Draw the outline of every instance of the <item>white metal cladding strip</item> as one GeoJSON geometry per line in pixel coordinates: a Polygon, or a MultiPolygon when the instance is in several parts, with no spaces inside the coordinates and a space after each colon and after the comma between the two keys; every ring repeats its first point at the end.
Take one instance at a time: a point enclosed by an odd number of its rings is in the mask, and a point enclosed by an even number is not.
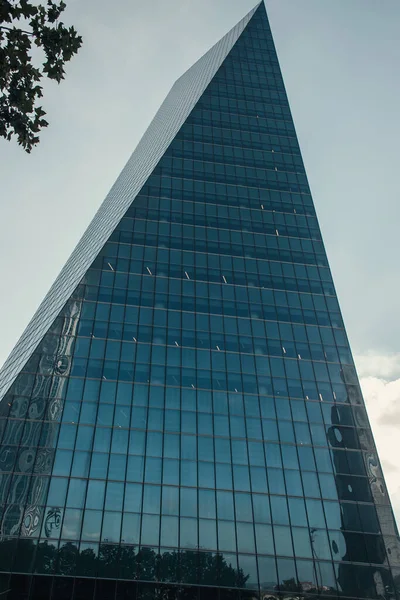
{"type": "Polygon", "coordinates": [[[0,400],[4,397],[22,368],[26,363],[73,292],[128,208],[143,186],[227,56],[260,5],[260,3],[250,12],[183,75],[176,82],[90,224],[65,265],[0,371],[0,400]]]}

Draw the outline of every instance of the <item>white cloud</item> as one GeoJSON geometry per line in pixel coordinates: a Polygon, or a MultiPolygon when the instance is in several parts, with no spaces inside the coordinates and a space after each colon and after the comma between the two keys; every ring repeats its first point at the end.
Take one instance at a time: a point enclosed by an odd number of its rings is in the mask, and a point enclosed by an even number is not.
{"type": "Polygon", "coordinates": [[[360,377],[377,377],[386,380],[392,380],[400,377],[400,353],[386,354],[387,355],[377,354],[371,351],[365,354],[356,356],[354,356],[358,373],[360,377]]]}
{"type": "Polygon", "coordinates": [[[400,523],[400,465],[398,459],[400,452],[400,438],[399,434],[400,416],[400,354],[380,355],[371,352],[365,355],[356,356],[355,360],[360,378],[360,382],[363,392],[373,432],[396,517],[400,523]]]}

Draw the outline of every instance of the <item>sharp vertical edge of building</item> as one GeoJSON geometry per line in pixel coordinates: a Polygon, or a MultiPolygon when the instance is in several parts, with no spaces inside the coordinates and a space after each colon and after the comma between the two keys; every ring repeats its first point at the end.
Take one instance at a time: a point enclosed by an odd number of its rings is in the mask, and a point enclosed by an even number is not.
{"type": "Polygon", "coordinates": [[[332,280],[267,17],[262,2],[178,80],[0,373],[0,597],[9,600],[300,600],[308,598],[400,600],[400,550],[398,534],[332,280]]]}

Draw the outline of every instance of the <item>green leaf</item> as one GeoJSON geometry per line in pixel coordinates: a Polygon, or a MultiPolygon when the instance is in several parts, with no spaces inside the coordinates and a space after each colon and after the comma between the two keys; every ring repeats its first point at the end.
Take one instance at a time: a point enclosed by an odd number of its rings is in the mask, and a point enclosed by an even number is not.
{"type": "Polygon", "coordinates": [[[45,76],[60,83],[65,75],[65,65],[78,51],[82,44],[82,38],[72,26],[68,28],[58,20],[67,5],[62,1],[58,3],[48,0],[46,5],[38,3],[34,0],[0,0],[0,23],[8,23],[7,29],[0,29],[0,136],[9,141],[15,136],[19,144],[29,153],[39,141],[39,134],[42,128],[48,127],[48,122],[42,117],[46,114],[42,106],[36,106],[36,102],[43,96],[42,86],[37,83],[45,76]],[[43,49],[45,59],[42,65],[33,64],[32,44],[43,49]],[[19,19],[26,19],[30,23],[27,28],[23,27],[19,19]]]}

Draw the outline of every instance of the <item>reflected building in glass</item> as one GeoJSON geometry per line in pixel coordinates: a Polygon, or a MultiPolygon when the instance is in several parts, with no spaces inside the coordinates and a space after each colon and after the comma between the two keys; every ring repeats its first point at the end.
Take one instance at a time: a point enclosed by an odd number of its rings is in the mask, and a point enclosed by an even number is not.
{"type": "Polygon", "coordinates": [[[4,366],[0,378],[0,525],[0,597],[9,600],[245,600],[273,600],[279,598],[359,598],[395,600],[399,595],[400,557],[397,531],[331,277],[264,5],[260,4],[241,21],[176,83],[55,283],[4,366]]]}

